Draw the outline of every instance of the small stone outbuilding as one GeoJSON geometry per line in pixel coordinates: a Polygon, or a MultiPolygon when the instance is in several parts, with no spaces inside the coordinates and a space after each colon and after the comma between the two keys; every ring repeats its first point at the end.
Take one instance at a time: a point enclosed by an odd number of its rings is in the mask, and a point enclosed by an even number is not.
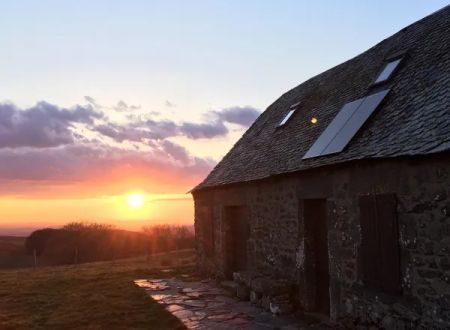
{"type": "Polygon", "coordinates": [[[280,288],[296,309],[324,315],[337,323],[374,325],[384,328],[412,328],[441,329],[450,328],[450,6],[441,10],[405,28],[354,58],[308,80],[284,94],[269,106],[203,182],[193,189],[198,265],[203,272],[219,278],[232,278],[246,284],[254,302],[269,305],[281,297],[257,289],[265,285],[270,292],[279,283],[289,283],[280,288]]]}

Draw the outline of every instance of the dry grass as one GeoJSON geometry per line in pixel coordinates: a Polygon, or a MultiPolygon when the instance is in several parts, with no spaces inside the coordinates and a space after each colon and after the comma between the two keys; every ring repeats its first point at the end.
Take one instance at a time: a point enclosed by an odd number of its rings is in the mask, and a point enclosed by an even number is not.
{"type": "Polygon", "coordinates": [[[37,270],[28,269],[0,271],[0,329],[182,329],[183,325],[179,321],[150,298],[143,290],[136,287],[132,281],[137,278],[154,277],[163,277],[192,272],[193,250],[187,250],[177,254],[163,254],[151,257],[149,261],[145,258],[126,259],[112,262],[101,262],[72,266],[45,267],[37,270]],[[171,260],[171,267],[174,267],[174,273],[161,272],[161,260],[171,260]]]}

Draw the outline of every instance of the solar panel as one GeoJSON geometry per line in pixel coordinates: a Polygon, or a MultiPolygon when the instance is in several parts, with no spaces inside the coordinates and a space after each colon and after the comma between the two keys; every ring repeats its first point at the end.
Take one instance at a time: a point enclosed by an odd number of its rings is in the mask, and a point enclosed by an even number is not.
{"type": "Polygon", "coordinates": [[[293,109],[288,112],[288,113],[284,118],[279,124],[278,126],[280,127],[281,126],[285,125],[287,121],[288,121],[295,111],[295,109],[293,109]]]}
{"type": "Polygon", "coordinates": [[[362,103],[363,99],[360,99],[355,101],[348,103],[343,107],[328,126],[322,133],[305,155],[303,158],[304,159],[316,157],[321,155],[322,151],[329,145],[332,140],[342,128],[347,121],[348,121],[359,106],[362,103]]]}
{"type": "Polygon", "coordinates": [[[387,94],[389,90],[384,90],[377,93],[370,95],[363,99],[363,101],[359,107],[336,135],[329,145],[325,148],[321,155],[323,155],[341,152],[359,130],[364,124],[372,114],[387,94]]]}
{"type": "Polygon", "coordinates": [[[364,124],[382,101],[389,91],[390,90],[384,90],[346,104],[337,115],[304,156],[303,159],[306,159],[341,152],[364,124]]]}
{"type": "Polygon", "coordinates": [[[377,78],[374,83],[375,84],[388,80],[392,74],[401,62],[402,58],[399,58],[399,59],[389,62],[382,71],[377,78]]]}

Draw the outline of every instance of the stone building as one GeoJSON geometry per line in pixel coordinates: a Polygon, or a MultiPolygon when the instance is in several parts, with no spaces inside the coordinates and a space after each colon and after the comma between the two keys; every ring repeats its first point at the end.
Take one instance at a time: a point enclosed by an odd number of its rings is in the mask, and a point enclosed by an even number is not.
{"type": "Polygon", "coordinates": [[[388,328],[450,328],[450,6],[441,10],[405,28],[354,58],[308,80],[284,94],[269,106],[202,183],[193,189],[198,262],[199,268],[210,275],[222,278],[233,278],[250,289],[253,302],[271,305],[283,294],[299,310],[325,315],[335,322],[354,322],[388,328]],[[281,281],[288,284],[289,290],[275,289],[281,281]]]}

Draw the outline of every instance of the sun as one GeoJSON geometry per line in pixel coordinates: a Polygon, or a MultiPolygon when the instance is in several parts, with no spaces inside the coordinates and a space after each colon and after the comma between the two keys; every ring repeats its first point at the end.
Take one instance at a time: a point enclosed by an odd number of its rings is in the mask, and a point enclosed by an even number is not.
{"type": "Polygon", "coordinates": [[[130,207],[137,208],[141,207],[143,204],[145,200],[143,195],[139,194],[133,194],[128,196],[127,201],[130,207]]]}

